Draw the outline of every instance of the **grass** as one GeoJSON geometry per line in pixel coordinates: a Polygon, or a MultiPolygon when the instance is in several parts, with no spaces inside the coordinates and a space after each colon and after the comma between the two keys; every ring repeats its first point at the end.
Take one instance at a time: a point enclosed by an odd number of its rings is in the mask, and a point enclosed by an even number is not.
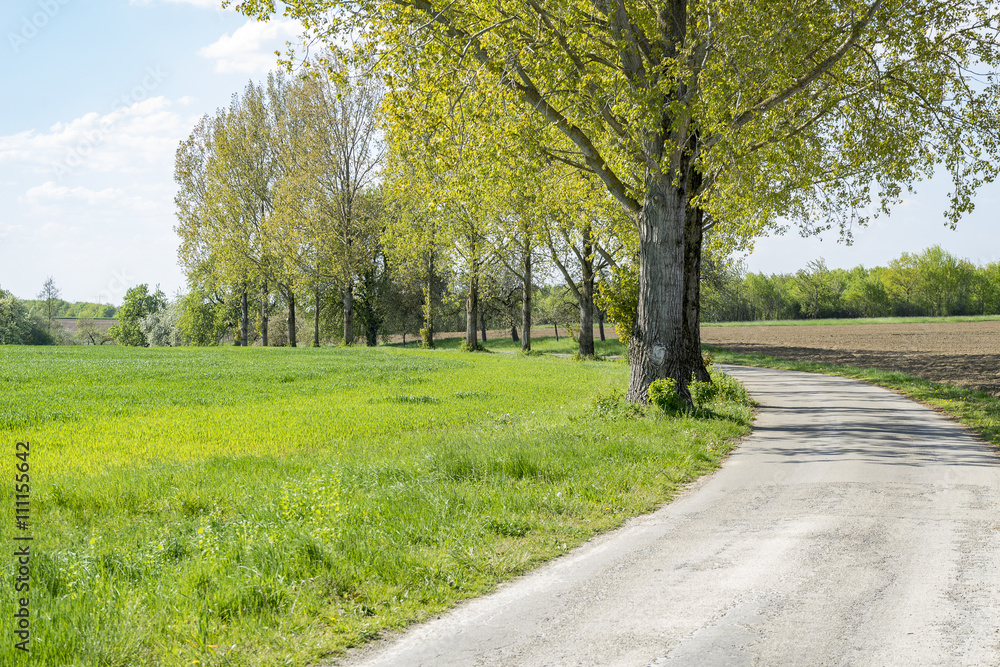
{"type": "Polygon", "coordinates": [[[993,315],[989,316],[957,316],[935,317],[894,317],[870,318],[818,319],[772,320],[736,322],[703,322],[701,326],[708,327],[776,326],[805,326],[828,325],[852,325],[898,323],[944,323],[994,321],[1000,320],[1000,315],[993,315]]]}
{"type": "Polygon", "coordinates": [[[834,375],[861,380],[902,394],[935,408],[968,426],[987,441],[1000,447],[1000,399],[987,393],[933,382],[898,372],[812,362],[789,361],[760,354],[747,354],[733,352],[719,348],[706,347],[718,363],[783,369],[834,375]]]}
{"type": "MultiPolygon", "coordinates": [[[[532,337],[532,352],[547,354],[562,354],[575,355],[579,350],[579,344],[574,339],[567,335],[561,335],[558,341],[552,336],[532,337]]],[[[624,355],[625,349],[611,330],[605,341],[601,341],[595,336],[595,352],[598,357],[624,355]]],[[[520,342],[514,343],[510,336],[488,339],[484,346],[490,351],[520,352],[520,342]]],[[[465,338],[446,338],[437,340],[435,344],[437,348],[449,350],[458,350],[465,338]]],[[[419,343],[408,342],[406,347],[412,349],[419,343]]]]}
{"type": "MultiPolygon", "coordinates": [[[[30,604],[33,634],[30,657],[14,649],[10,634],[0,646],[0,665],[306,665],[467,599],[669,499],[685,482],[718,466],[737,437],[749,431],[751,408],[733,401],[708,404],[696,414],[670,418],[620,402],[628,371],[626,364],[583,362],[551,357],[392,349],[134,349],[111,347],[4,347],[0,347],[0,439],[8,450],[0,503],[12,507],[13,442],[30,441],[32,545],[30,604]]],[[[14,563],[10,555],[1,562],[0,615],[12,619],[14,563]]],[[[10,517],[0,523],[0,542],[10,549],[14,530],[10,517]]]]}

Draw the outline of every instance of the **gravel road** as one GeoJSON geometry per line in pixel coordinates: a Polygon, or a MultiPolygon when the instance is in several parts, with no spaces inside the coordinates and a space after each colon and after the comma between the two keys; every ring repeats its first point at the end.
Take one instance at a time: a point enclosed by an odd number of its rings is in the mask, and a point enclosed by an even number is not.
{"type": "Polygon", "coordinates": [[[936,413],[888,391],[846,379],[778,370],[733,367],[724,369],[744,382],[761,407],[754,431],[716,474],[695,484],[676,501],[593,540],[573,552],[439,618],[349,655],[342,664],[426,666],[519,665],[557,666],[780,665],[1000,665],[1000,459],[995,450],[936,413]]]}

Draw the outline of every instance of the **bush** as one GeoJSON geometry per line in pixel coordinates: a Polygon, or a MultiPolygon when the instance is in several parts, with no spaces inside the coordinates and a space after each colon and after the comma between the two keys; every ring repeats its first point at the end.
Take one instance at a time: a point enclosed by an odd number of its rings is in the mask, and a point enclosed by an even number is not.
{"type": "Polygon", "coordinates": [[[752,405],[754,404],[744,386],[731,376],[722,373],[713,369],[709,369],[713,380],[714,394],[715,400],[728,401],[739,403],[745,405],[752,405]]]}
{"type": "Polygon", "coordinates": [[[434,349],[433,330],[426,328],[421,328],[420,331],[421,343],[421,347],[428,349],[434,349]]]}
{"type": "Polygon", "coordinates": [[[681,410],[686,407],[683,398],[678,394],[676,381],[671,378],[656,379],[649,385],[648,392],[650,403],[657,407],[666,414],[672,414],[681,410]]]}
{"type": "Polygon", "coordinates": [[[709,367],[709,372],[712,379],[711,383],[692,381],[688,387],[695,405],[700,407],[713,402],[733,402],[745,405],[752,405],[753,403],[744,387],[734,378],[709,367]]]}

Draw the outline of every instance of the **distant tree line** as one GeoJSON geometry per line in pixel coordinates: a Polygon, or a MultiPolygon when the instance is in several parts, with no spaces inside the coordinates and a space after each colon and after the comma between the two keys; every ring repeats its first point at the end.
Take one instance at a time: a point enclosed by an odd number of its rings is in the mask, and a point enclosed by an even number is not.
{"type": "Polygon", "coordinates": [[[935,245],[917,254],[904,253],[884,267],[843,269],[829,269],[821,258],[792,274],[745,273],[739,266],[710,267],[704,278],[702,289],[703,316],[706,321],[739,321],[904,316],[1000,315],[1000,263],[978,266],[935,245]]]}
{"type": "MultiPolygon", "coordinates": [[[[239,305],[206,302],[198,291],[180,295],[171,300],[157,287],[141,284],[128,290],[121,307],[84,302],[67,303],[54,296],[54,302],[47,304],[45,299],[23,300],[0,288],[0,344],[63,345],[198,346],[239,343],[239,305]],[[59,318],[76,319],[75,328],[65,328],[58,322],[59,318]],[[115,324],[109,327],[107,321],[109,313],[115,316],[115,324]]],[[[424,321],[424,295],[419,286],[408,288],[406,283],[390,283],[378,300],[367,306],[376,317],[359,320],[358,334],[362,340],[386,341],[391,337],[400,342],[418,342],[424,321]],[[379,324],[377,329],[368,329],[373,318],[379,324]]],[[[502,330],[516,342],[520,341],[518,328],[522,319],[521,284],[508,274],[506,283],[484,283],[478,325],[482,344],[487,343],[487,331],[502,330]]],[[[577,299],[567,285],[532,286],[532,318],[538,325],[555,327],[556,336],[570,336],[578,341],[580,331],[577,299]]],[[[445,277],[437,276],[433,283],[432,297],[435,326],[439,332],[465,330],[466,318],[462,296],[451,291],[445,277]]],[[[339,301],[331,301],[320,311],[320,333],[323,344],[342,343],[342,313],[337,307],[339,301]]],[[[272,325],[270,345],[288,345],[286,310],[275,308],[276,324],[272,325]]],[[[313,313],[309,307],[297,313],[297,329],[306,331],[312,323],[313,313]]],[[[595,318],[604,341],[605,314],[597,308],[595,318]]],[[[249,340],[250,344],[261,344],[256,321],[249,340]]],[[[59,294],[51,278],[46,287],[52,294],[59,294]]]]}
{"type": "Polygon", "coordinates": [[[60,292],[52,277],[48,277],[35,300],[22,300],[6,290],[0,289],[0,344],[48,345],[69,343],[106,342],[110,339],[101,340],[105,331],[93,321],[97,318],[112,318],[117,310],[114,306],[85,302],[70,303],[59,298],[60,292]],[[78,326],[75,338],[56,321],[61,318],[78,319],[78,326]]]}
{"type": "MultiPolygon", "coordinates": [[[[56,299],[53,308],[52,319],[107,319],[114,318],[118,307],[108,304],[100,304],[89,302],[71,302],[60,299],[56,299]]],[[[30,312],[38,313],[43,316],[46,309],[46,301],[35,299],[26,299],[22,301],[30,312]]]]}

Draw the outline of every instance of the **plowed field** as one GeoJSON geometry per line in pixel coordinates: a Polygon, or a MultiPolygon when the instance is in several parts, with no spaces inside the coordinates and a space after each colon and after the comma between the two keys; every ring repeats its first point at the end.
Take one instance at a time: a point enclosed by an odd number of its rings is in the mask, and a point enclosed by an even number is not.
{"type": "Polygon", "coordinates": [[[902,372],[933,381],[985,391],[1000,397],[1000,321],[979,322],[897,323],[844,325],[702,327],[702,343],[745,353],[759,353],[788,360],[821,362],[902,372]]]}

